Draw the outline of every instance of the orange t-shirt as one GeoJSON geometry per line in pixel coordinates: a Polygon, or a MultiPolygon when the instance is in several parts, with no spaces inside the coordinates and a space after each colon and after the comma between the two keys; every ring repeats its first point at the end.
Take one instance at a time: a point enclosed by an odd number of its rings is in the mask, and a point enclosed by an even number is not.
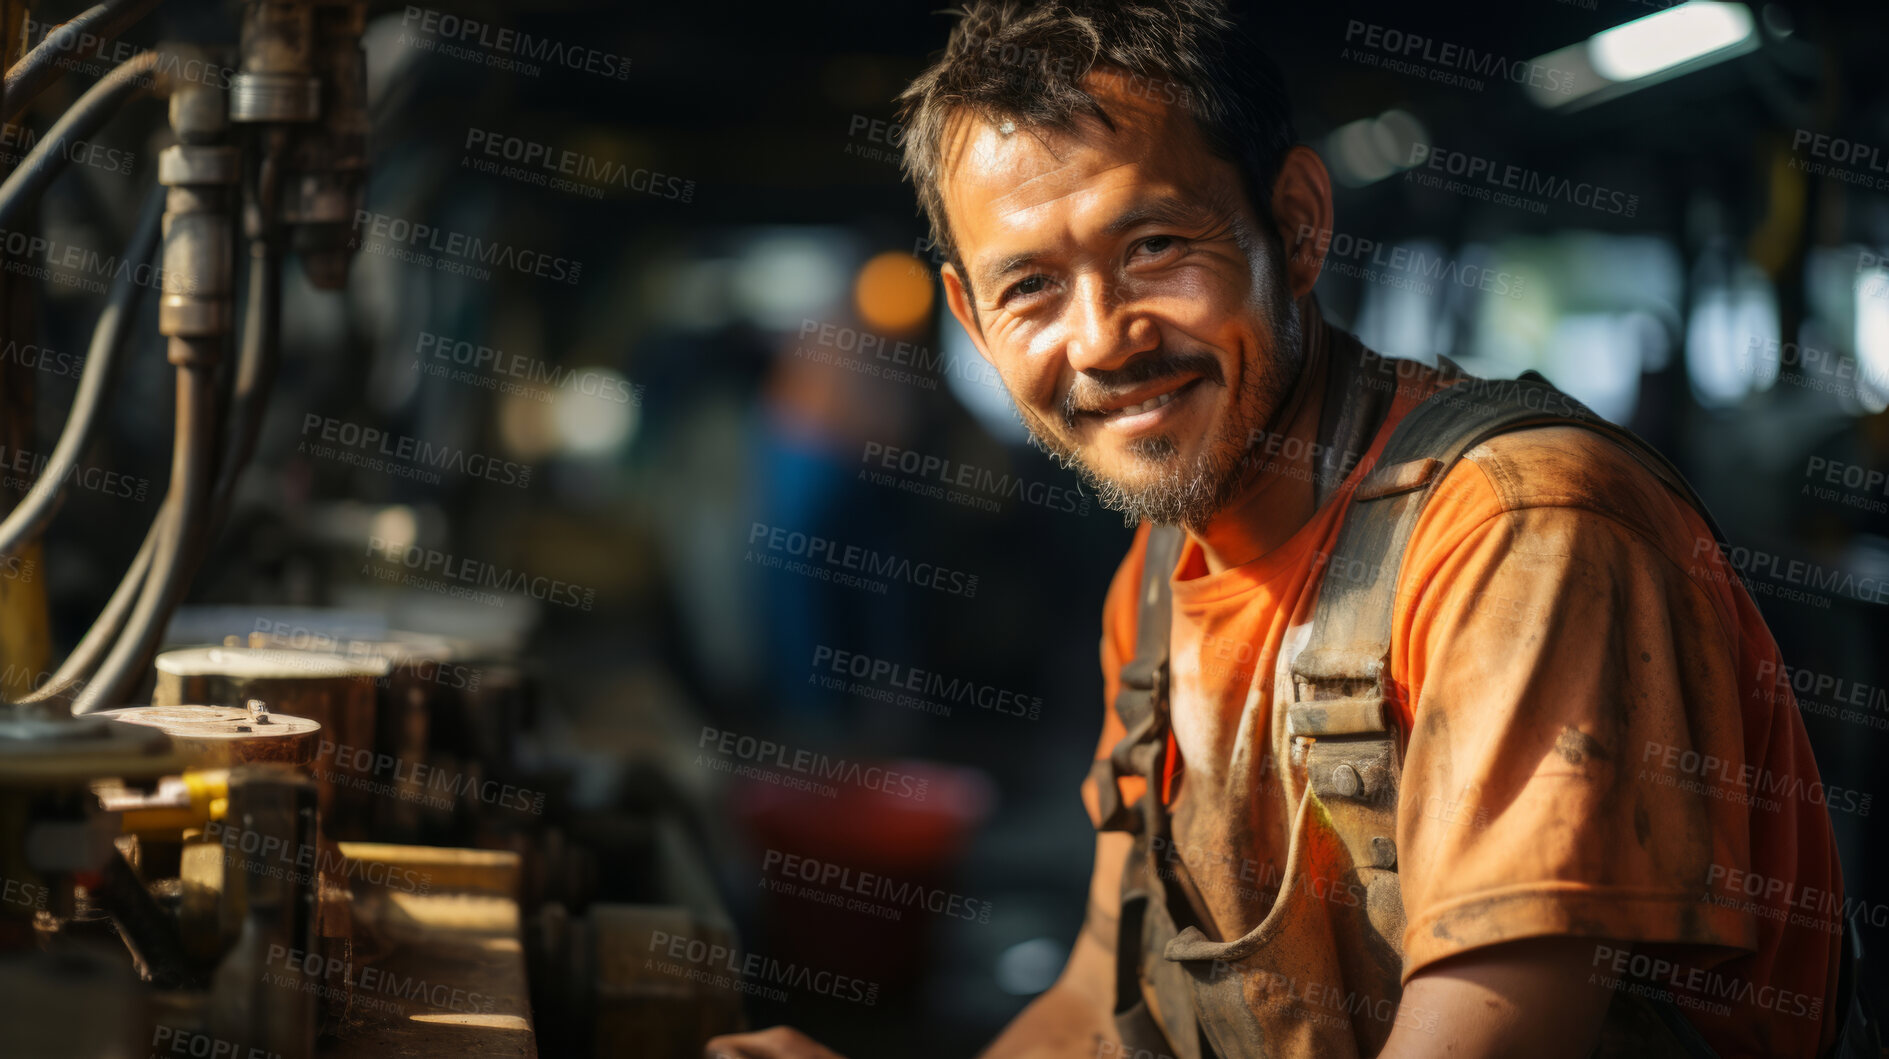
{"type": "MultiPolygon", "coordinates": [[[[1721,1055],[1814,1055],[1833,1043],[1843,886],[1827,806],[1867,814],[1868,798],[1822,786],[1773,638],[1700,517],[1620,446],[1581,428],[1555,427],[1505,434],[1472,450],[1440,484],[1414,530],[1398,580],[1388,689],[1406,739],[1396,838],[1406,928],[1403,977],[1464,950],[1537,935],[1596,938],[1590,988],[1631,988],[1634,980],[1675,1004],[1721,1055]]],[[[1308,634],[1318,583],[1355,483],[1371,467],[1394,426],[1435,384],[1427,371],[1401,390],[1371,449],[1330,501],[1290,540],[1247,564],[1210,575],[1195,541],[1187,541],[1172,579],[1170,770],[1164,784],[1175,847],[1220,938],[1238,937],[1266,916],[1284,863],[1292,809],[1279,763],[1291,761],[1274,703],[1291,699],[1290,661],[1308,634]]],[[[1147,526],[1141,527],[1105,601],[1102,659],[1109,704],[1114,702],[1120,666],[1133,656],[1147,526]]],[[[1108,708],[1098,758],[1123,738],[1122,723],[1108,708]]],[[[1140,780],[1124,778],[1123,798],[1139,798],[1140,780]]]]}

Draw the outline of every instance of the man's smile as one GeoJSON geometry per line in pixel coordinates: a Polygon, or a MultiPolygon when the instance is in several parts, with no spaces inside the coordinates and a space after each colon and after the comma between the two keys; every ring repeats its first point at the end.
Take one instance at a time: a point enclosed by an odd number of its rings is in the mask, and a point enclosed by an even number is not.
{"type": "Polygon", "coordinates": [[[1091,422],[1112,433],[1127,435],[1143,434],[1158,429],[1187,412],[1196,403],[1193,399],[1202,389],[1203,375],[1162,379],[1104,400],[1095,407],[1078,411],[1078,422],[1091,422]]]}

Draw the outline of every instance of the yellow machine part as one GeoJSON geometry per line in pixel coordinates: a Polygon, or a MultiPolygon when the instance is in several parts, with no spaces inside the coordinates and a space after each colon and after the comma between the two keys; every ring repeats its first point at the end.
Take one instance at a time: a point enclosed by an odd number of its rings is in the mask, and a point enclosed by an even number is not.
{"type": "Polygon", "coordinates": [[[49,616],[41,543],[35,540],[24,547],[18,556],[0,562],[0,693],[9,699],[16,699],[34,689],[38,675],[46,671],[50,656],[49,616]]]}
{"type": "Polygon", "coordinates": [[[228,809],[229,774],[227,769],[185,771],[182,777],[189,794],[189,806],[163,807],[125,810],[122,814],[121,826],[124,833],[153,834],[179,832],[193,828],[200,828],[210,821],[223,819],[228,809]]]}

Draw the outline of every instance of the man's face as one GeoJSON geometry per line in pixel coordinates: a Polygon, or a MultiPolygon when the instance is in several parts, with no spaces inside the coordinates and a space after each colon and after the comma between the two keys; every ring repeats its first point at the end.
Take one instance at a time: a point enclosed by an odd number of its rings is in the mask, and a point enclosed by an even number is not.
{"type": "Polygon", "coordinates": [[[1085,84],[1117,125],[1113,132],[1088,120],[1072,133],[990,124],[965,113],[952,125],[943,147],[943,202],[965,273],[947,269],[947,289],[958,311],[967,299],[976,309],[966,326],[1003,379],[1033,437],[1047,450],[1077,467],[1097,488],[1101,502],[1142,520],[1199,527],[1237,493],[1252,469],[1255,434],[1269,428],[1297,379],[1303,358],[1298,319],[1271,234],[1262,230],[1232,164],[1212,155],[1187,112],[1119,91],[1120,80],[1093,77],[1085,84]]]}

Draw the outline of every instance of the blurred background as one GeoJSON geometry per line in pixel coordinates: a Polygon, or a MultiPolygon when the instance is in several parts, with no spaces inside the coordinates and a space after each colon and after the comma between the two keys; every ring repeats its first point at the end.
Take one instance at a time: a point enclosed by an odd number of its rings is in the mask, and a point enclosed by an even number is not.
{"type": "MultiPolygon", "coordinates": [[[[1093,835],[1077,797],[1104,715],[1097,655],[1101,597],[1132,532],[1026,441],[1003,389],[940,304],[935,255],[899,167],[894,96],[942,44],[951,19],[919,5],[552,2],[368,7],[369,180],[346,289],[322,292],[289,264],[281,375],[230,522],[179,618],[246,633],[265,615],[326,629],[351,617],[454,637],[515,661],[524,714],[499,753],[522,785],[551,793],[546,814],[484,841],[533,851],[524,906],[533,960],[569,963],[573,937],[609,938],[600,909],[666,902],[728,929],[742,952],[869,982],[870,1004],[845,989],[796,988],[741,997],[753,1026],[790,1021],[848,1055],[969,1055],[1055,977],[1080,924],[1093,835]],[[866,587],[808,575],[794,563],[848,547],[939,571],[866,587]],[[455,593],[454,559],[527,574],[524,592],[455,593]],[[370,428],[478,457],[427,465],[358,440],[370,428]],[[602,57],[577,68],[519,50],[517,39],[581,46],[602,57]]],[[[1807,4],[1532,2],[1483,10],[1358,1],[1349,5],[1241,5],[1286,72],[1302,140],[1318,148],[1336,180],[1336,227],[1318,292],[1325,314],[1383,353],[1507,376],[1531,368],[1655,443],[1687,473],[1750,562],[1757,600],[1789,661],[1826,781],[1875,793],[1889,718],[1883,604],[1867,590],[1889,562],[1889,101],[1884,13],[1807,4]],[[1794,559],[1837,574],[1814,586],[1772,575],[1794,559]],[[1472,178],[1470,164],[1527,174],[1507,192],[1472,178]]],[[[166,478],[166,365],[133,357],[93,464],[154,484],[142,498],[82,490],[67,503],[42,556],[59,649],[83,632],[133,553],[166,478]]],[[[44,200],[45,229],[115,246],[138,203],[126,175],[85,165],[44,200]]],[[[49,350],[82,350],[100,296],[80,286],[14,283],[49,350]]],[[[1889,871],[1865,813],[1833,813],[1852,895],[1889,902],[1889,871]]],[[[38,425],[9,446],[48,449],[76,380],[43,366],[32,373],[38,425]]],[[[541,1049],[586,1017],[539,998],[541,1049]]],[[[213,18],[159,12],[142,32],[155,39],[213,18]]],[[[152,164],[135,120],[101,138],[152,164]]],[[[641,1004],[633,984],[585,1004],[641,1004]]],[[[1889,956],[1889,931],[1871,928],[1865,945],[1889,956]]]]}

